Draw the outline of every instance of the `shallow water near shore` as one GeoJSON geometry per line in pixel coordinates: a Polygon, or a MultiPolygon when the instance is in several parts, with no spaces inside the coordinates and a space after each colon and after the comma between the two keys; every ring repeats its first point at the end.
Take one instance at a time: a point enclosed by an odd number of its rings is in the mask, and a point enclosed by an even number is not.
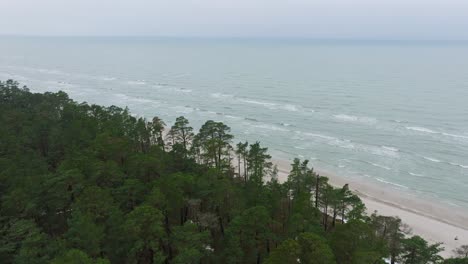
{"type": "Polygon", "coordinates": [[[298,157],[310,160],[312,165],[335,174],[361,178],[422,198],[426,197],[455,207],[468,208],[468,83],[468,43],[349,41],[170,39],[146,38],[53,38],[1,37],[0,44],[0,79],[14,79],[38,92],[64,90],[74,100],[107,105],[128,106],[132,113],[150,118],[157,114],[169,124],[178,116],[185,115],[196,129],[207,119],[223,121],[228,124],[238,140],[260,141],[269,148],[273,156],[283,159],[298,157]]]}

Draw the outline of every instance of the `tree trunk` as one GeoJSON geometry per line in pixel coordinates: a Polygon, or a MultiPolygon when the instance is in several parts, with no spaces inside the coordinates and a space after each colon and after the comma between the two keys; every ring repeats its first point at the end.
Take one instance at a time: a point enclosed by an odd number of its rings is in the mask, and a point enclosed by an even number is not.
{"type": "Polygon", "coordinates": [[[344,224],[345,212],[346,207],[343,201],[342,205],[341,218],[341,223],[344,224]]]}
{"type": "Polygon", "coordinates": [[[317,174],[316,180],[315,193],[315,208],[318,208],[318,204],[319,190],[319,177],[321,177],[317,174]]]}
{"type": "Polygon", "coordinates": [[[164,213],[165,219],[164,221],[166,233],[169,234],[171,233],[169,220],[166,210],[164,213]]]}
{"type": "Polygon", "coordinates": [[[328,206],[329,205],[325,204],[324,211],[324,230],[327,231],[328,221],[328,206]]]}
{"type": "Polygon", "coordinates": [[[223,237],[224,235],[224,226],[222,217],[220,215],[220,210],[218,205],[216,208],[216,212],[218,215],[218,219],[220,230],[223,237]]]}
{"type": "Polygon", "coordinates": [[[218,168],[218,165],[217,154],[215,150],[213,154],[214,156],[215,167],[218,168]]]}
{"type": "Polygon", "coordinates": [[[186,130],[182,129],[182,137],[183,141],[184,153],[184,158],[186,158],[187,148],[187,141],[185,133],[185,131],[186,130]]]}
{"type": "Polygon", "coordinates": [[[221,168],[221,155],[222,149],[220,146],[218,149],[218,170],[222,169],[221,168]]]}
{"type": "Polygon", "coordinates": [[[238,176],[240,179],[241,175],[241,157],[239,153],[238,158],[238,176]]]}
{"type": "Polygon", "coordinates": [[[337,212],[337,207],[335,206],[334,205],[333,214],[332,227],[335,227],[336,218],[337,214],[338,210],[337,212]]]}
{"type": "Polygon", "coordinates": [[[248,179],[247,166],[246,158],[245,154],[243,155],[244,161],[244,165],[243,163],[244,169],[244,179],[246,183],[248,179]]]}
{"type": "Polygon", "coordinates": [[[164,153],[165,151],[165,144],[163,139],[162,132],[160,132],[158,136],[158,139],[157,140],[161,147],[164,153]]]}
{"type": "Polygon", "coordinates": [[[221,217],[219,217],[218,220],[219,220],[220,230],[222,235],[224,236],[224,228],[223,221],[221,217]]]}

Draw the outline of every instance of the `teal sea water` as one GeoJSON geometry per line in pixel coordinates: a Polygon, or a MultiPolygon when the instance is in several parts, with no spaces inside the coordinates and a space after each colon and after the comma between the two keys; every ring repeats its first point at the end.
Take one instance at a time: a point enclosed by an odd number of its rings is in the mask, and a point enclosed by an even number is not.
{"type": "Polygon", "coordinates": [[[294,157],[309,159],[314,166],[346,177],[360,177],[419,196],[434,199],[457,206],[468,208],[468,43],[357,41],[171,39],[149,38],[57,38],[1,37],[0,42],[0,79],[15,79],[38,92],[64,90],[75,100],[106,105],[128,106],[133,113],[147,117],[160,116],[170,125],[177,116],[186,115],[196,129],[208,118],[228,123],[237,140],[261,141],[275,157],[287,159],[294,157]]]}

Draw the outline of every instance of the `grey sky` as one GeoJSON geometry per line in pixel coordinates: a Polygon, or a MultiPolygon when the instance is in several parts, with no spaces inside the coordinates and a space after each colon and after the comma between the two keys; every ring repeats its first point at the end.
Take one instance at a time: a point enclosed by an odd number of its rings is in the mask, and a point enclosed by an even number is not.
{"type": "Polygon", "coordinates": [[[415,39],[468,39],[468,0],[228,0],[51,0],[0,0],[0,34],[53,35],[116,35],[215,36],[298,37],[325,38],[378,38],[415,39]]]}

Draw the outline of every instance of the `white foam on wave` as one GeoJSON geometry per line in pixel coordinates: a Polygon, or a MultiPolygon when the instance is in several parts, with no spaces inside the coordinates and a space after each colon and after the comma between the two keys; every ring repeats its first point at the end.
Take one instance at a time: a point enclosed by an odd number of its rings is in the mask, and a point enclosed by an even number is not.
{"type": "Polygon", "coordinates": [[[113,95],[116,97],[117,97],[122,100],[135,102],[138,103],[144,103],[151,104],[160,103],[154,100],[147,99],[138,97],[129,96],[125,94],[119,93],[113,95]]]}
{"type": "Polygon", "coordinates": [[[449,162],[451,163],[448,164],[452,164],[451,165],[460,167],[464,169],[468,169],[468,165],[464,165],[456,163],[449,162]]]}
{"type": "Polygon", "coordinates": [[[184,114],[188,114],[193,112],[194,110],[193,108],[186,106],[176,106],[171,108],[174,109],[176,113],[184,114]]]}
{"type": "Polygon", "coordinates": [[[286,132],[290,131],[290,130],[280,127],[274,125],[266,124],[259,124],[257,125],[253,125],[253,127],[258,128],[270,130],[275,131],[281,131],[286,132]]]}
{"type": "Polygon", "coordinates": [[[436,162],[434,163],[439,163],[442,161],[431,157],[428,157],[424,156],[423,158],[429,161],[436,162]]]}
{"type": "Polygon", "coordinates": [[[99,79],[105,81],[113,81],[117,79],[118,78],[113,77],[109,77],[105,76],[104,77],[100,77],[99,79]]]}
{"type": "Polygon", "coordinates": [[[395,152],[399,152],[399,149],[394,147],[386,146],[382,146],[383,149],[395,152]]]}
{"type": "Polygon", "coordinates": [[[353,122],[367,124],[375,124],[377,121],[377,119],[370,117],[363,117],[350,115],[342,114],[336,114],[338,115],[333,115],[334,118],[345,122],[353,122]]]}
{"type": "Polygon", "coordinates": [[[307,132],[296,131],[296,133],[305,135],[307,136],[319,138],[329,140],[340,140],[337,138],[325,135],[313,133],[307,132]]]}
{"type": "Polygon", "coordinates": [[[386,148],[369,145],[363,144],[359,144],[359,149],[366,152],[373,154],[373,155],[382,156],[394,158],[399,158],[399,152],[392,149],[391,150],[386,148]]]}
{"type": "Polygon", "coordinates": [[[267,108],[271,110],[284,110],[292,112],[296,112],[301,111],[302,107],[296,105],[290,104],[280,104],[269,102],[242,98],[244,99],[238,99],[238,101],[249,104],[259,105],[267,108]]]}
{"type": "Polygon", "coordinates": [[[410,175],[418,177],[422,177],[425,175],[422,174],[410,172],[408,172],[410,175]]]}
{"type": "Polygon", "coordinates": [[[231,98],[234,96],[230,94],[217,93],[213,93],[209,95],[214,98],[231,98]]]}
{"type": "Polygon", "coordinates": [[[295,105],[290,104],[286,104],[281,106],[284,110],[296,112],[297,111],[299,111],[298,107],[295,105]]]}
{"type": "Polygon", "coordinates": [[[442,161],[438,159],[430,157],[424,156],[423,157],[424,159],[432,162],[439,163],[444,163],[449,164],[453,166],[456,166],[464,169],[468,169],[468,165],[458,164],[460,163],[450,162],[442,161]]]}
{"type": "Polygon", "coordinates": [[[428,133],[433,134],[437,134],[438,132],[432,130],[427,128],[422,127],[418,127],[408,126],[410,127],[406,127],[406,129],[415,131],[420,132],[428,133]]]}
{"type": "Polygon", "coordinates": [[[145,85],[146,83],[146,81],[142,80],[137,80],[133,81],[127,81],[127,84],[132,85],[145,85]]]}
{"type": "Polygon", "coordinates": [[[406,127],[406,129],[415,131],[420,132],[432,134],[437,134],[442,135],[448,137],[465,140],[468,140],[468,136],[464,135],[452,134],[453,133],[440,132],[432,130],[427,128],[421,127],[406,127]]]}
{"type": "Polygon", "coordinates": [[[259,101],[250,99],[239,99],[239,101],[246,103],[252,104],[265,106],[270,107],[272,107],[276,105],[277,104],[272,103],[259,101]]]}
{"type": "Polygon", "coordinates": [[[226,118],[235,119],[243,119],[241,117],[229,115],[225,115],[226,118]]]}
{"type": "Polygon", "coordinates": [[[349,140],[345,139],[337,139],[328,142],[329,145],[338,147],[348,149],[355,149],[356,147],[356,145],[349,140]]]}
{"type": "Polygon", "coordinates": [[[307,132],[295,131],[296,134],[315,138],[329,145],[346,149],[361,151],[373,154],[373,155],[390,157],[395,158],[399,158],[399,153],[392,148],[391,150],[379,146],[375,146],[358,143],[347,139],[340,139],[335,137],[314,133],[307,132]]]}
{"type": "Polygon", "coordinates": [[[445,132],[441,133],[446,136],[457,138],[464,139],[468,139],[468,136],[454,134],[448,133],[443,133],[445,132]]]}
{"type": "Polygon", "coordinates": [[[423,157],[424,159],[432,162],[439,163],[443,163],[450,164],[450,165],[459,167],[464,169],[468,169],[468,165],[463,165],[458,163],[452,162],[448,162],[442,161],[438,159],[430,157],[424,156],[423,157]]]}
{"type": "Polygon", "coordinates": [[[301,106],[296,105],[292,104],[284,104],[255,99],[243,97],[237,97],[231,94],[227,94],[216,92],[218,93],[212,93],[209,95],[213,98],[227,100],[231,99],[241,103],[261,106],[271,110],[283,110],[291,112],[297,112],[301,111],[308,112],[312,112],[313,114],[314,110],[312,109],[305,109],[301,106]]]}
{"type": "Polygon", "coordinates": [[[391,182],[381,178],[375,178],[377,181],[387,184],[395,186],[401,188],[405,189],[409,189],[410,188],[404,185],[399,184],[391,182]]]}
{"type": "Polygon", "coordinates": [[[386,166],[375,163],[369,162],[369,164],[371,164],[373,166],[387,170],[391,170],[391,168],[386,166]]]}

